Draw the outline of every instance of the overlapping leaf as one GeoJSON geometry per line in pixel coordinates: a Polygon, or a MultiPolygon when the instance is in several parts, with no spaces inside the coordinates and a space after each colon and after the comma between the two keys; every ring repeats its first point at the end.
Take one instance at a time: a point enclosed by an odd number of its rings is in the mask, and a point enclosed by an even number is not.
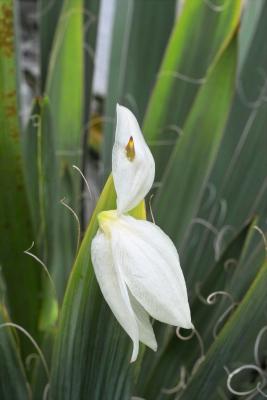
{"type": "MultiPolygon", "coordinates": [[[[206,356],[205,360],[195,375],[188,384],[183,394],[178,398],[182,399],[203,398],[207,396],[211,399],[217,399],[220,387],[229,396],[226,386],[227,375],[224,368],[226,367],[231,371],[237,367],[247,364],[252,364],[257,365],[257,360],[254,359],[255,348],[255,342],[260,331],[266,323],[266,317],[264,317],[264,311],[266,308],[266,302],[267,267],[266,260],[243,300],[210,349],[206,356]],[[240,331],[245,333],[240,341],[240,331]]],[[[242,391],[242,386],[246,388],[246,379],[239,389],[242,391]]],[[[259,360],[262,355],[259,354],[259,360]]]]}
{"type": "MultiPolygon", "coordinates": [[[[266,36],[266,28],[267,4],[264,3],[253,36],[246,52],[246,56],[238,75],[235,94],[233,104],[215,165],[209,178],[209,183],[204,197],[198,214],[198,218],[205,221],[216,229],[218,233],[217,237],[219,246],[223,248],[231,238],[234,233],[247,219],[256,214],[262,215],[266,214],[267,162],[265,149],[267,145],[267,139],[264,127],[266,123],[266,86],[261,71],[266,70],[267,60],[267,49],[263,44],[266,36]]],[[[214,258],[214,250],[212,246],[214,236],[209,230],[202,227],[192,226],[190,234],[184,261],[190,268],[190,277],[196,279],[203,273],[205,266],[202,254],[205,254],[205,260],[214,258]]],[[[244,39],[241,35],[239,43],[242,49],[244,39]]],[[[260,217],[259,225],[264,226],[260,217]]]]}
{"type": "MultiPolygon", "coordinates": [[[[146,137],[152,146],[156,159],[158,179],[161,177],[179,133],[183,130],[185,122],[188,117],[193,103],[206,78],[208,70],[220,52],[227,44],[237,26],[240,17],[241,1],[224,0],[215,3],[201,0],[192,0],[185,3],[170,40],[160,69],[159,76],[151,97],[144,122],[144,131],[146,137]]],[[[210,99],[211,103],[215,97],[210,99]]]]}
{"type": "Polygon", "coordinates": [[[183,129],[183,133],[174,150],[155,200],[155,210],[158,223],[174,240],[179,249],[183,249],[183,243],[187,237],[190,225],[198,210],[204,188],[221,142],[224,128],[230,108],[233,92],[237,61],[236,36],[235,34],[230,43],[208,75],[206,82],[198,93],[189,116],[183,129]],[[171,204],[173,207],[172,212],[167,212],[171,204]],[[221,89],[218,95],[218,88],[221,89]]]}

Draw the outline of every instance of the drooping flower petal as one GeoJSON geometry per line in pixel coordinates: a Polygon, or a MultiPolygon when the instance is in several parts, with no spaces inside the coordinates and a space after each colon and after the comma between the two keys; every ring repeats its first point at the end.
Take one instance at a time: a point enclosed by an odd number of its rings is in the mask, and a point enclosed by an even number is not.
{"type": "Polygon", "coordinates": [[[152,186],[155,174],[155,165],[153,157],[145,141],[137,121],[132,112],[123,106],[117,105],[117,123],[115,137],[115,141],[112,154],[112,171],[117,197],[117,207],[119,214],[124,213],[134,208],[146,195],[152,186]]]}
{"type": "Polygon", "coordinates": [[[178,254],[176,249],[169,237],[157,226],[147,221],[137,220],[129,216],[120,216],[118,220],[110,224],[111,240],[114,264],[120,269],[123,274],[123,278],[132,294],[150,315],[156,319],[165,323],[185,328],[192,328],[190,312],[186,287],[184,277],[180,266],[178,254]]]}
{"type": "Polygon", "coordinates": [[[151,348],[152,350],[156,351],[157,349],[157,344],[153,329],[148,314],[131,293],[129,293],[130,300],[135,314],[138,326],[139,332],[139,340],[147,346],[151,348]]]}
{"type": "Polygon", "coordinates": [[[120,324],[133,341],[133,350],[131,362],[135,361],[137,357],[139,349],[139,330],[138,325],[129,297],[127,288],[121,273],[115,269],[112,259],[112,253],[109,239],[99,230],[92,242],[91,249],[92,261],[97,280],[99,284],[102,293],[111,310],[120,324]]]}

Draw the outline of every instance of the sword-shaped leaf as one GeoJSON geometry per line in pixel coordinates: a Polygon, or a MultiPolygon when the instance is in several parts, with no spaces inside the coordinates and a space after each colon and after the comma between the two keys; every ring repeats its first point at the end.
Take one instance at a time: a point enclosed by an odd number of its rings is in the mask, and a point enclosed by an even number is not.
{"type": "MultiPolygon", "coordinates": [[[[144,134],[153,147],[156,160],[158,178],[161,179],[170,155],[179,135],[184,129],[185,123],[191,113],[191,108],[196,98],[207,78],[207,73],[222,50],[226,47],[236,28],[239,21],[241,9],[241,1],[226,0],[217,2],[213,2],[201,0],[191,0],[185,2],[168,45],[160,70],[158,79],[152,93],[144,122],[144,134]]],[[[218,82],[217,90],[221,89],[218,82]]],[[[211,105],[214,98],[211,98],[211,105]]]]}

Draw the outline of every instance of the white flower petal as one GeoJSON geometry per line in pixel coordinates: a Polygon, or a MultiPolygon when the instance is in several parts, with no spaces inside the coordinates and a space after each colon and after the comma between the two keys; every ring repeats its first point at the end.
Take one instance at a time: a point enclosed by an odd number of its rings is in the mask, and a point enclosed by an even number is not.
{"type": "Polygon", "coordinates": [[[102,293],[111,310],[122,327],[131,338],[133,342],[133,350],[131,362],[135,361],[137,357],[139,349],[139,331],[136,319],[129,297],[127,288],[120,273],[114,267],[110,243],[109,239],[99,230],[92,242],[91,251],[93,267],[102,293]]]}
{"type": "Polygon", "coordinates": [[[129,292],[130,301],[134,311],[138,325],[139,331],[139,340],[147,346],[151,348],[152,350],[156,351],[157,349],[157,344],[152,325],[151,324],[148,313],[144,310],[144,309],[131,293],[129,292]]]}
{"type": "Polygon", "coordinates": [[[184,277],[180,266],[178,254],[176,249],[169,237],[157,226],[147,221],[137,220],[129,216],[121,216],[118,220],[110,225],[111,239],[114,264],[121,270],[124,275],[124,279],[131,292],[148,313],[156,319],[165,323],[185,328],[192,328],[191,319],[186,287],[184,277]]]}
{"type": "Polygon", "coordinates": [[[112,171],[117,197],[117,207],[119,214],[124,213],[134,208],[146,195],[150,189],[153,183],[155,174],[155,165],[153,157],[145,141],[137,121],[132,112],[123,106],[117,105],[117,122],[115,138],[112,155],[112,171]],[[128,146],[130,139],[133,145],[131,153],[127,152],[128,146]]]}

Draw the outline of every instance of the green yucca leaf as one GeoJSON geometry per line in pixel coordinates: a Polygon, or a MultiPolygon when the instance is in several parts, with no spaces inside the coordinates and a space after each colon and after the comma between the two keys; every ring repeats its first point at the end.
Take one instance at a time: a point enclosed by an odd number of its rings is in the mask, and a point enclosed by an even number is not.
{"type": "Polygon", "coordinates": [[[37,4],[38,4],[37,13],[40,26],[40,41],[41,63],[41,82],[42,90],[44,89],[47,76],[47,71],[48,69],[50,56],[56,29],[59,19],[60,14],[64,0],[60,0],[48,2],[47,0],[39,0],[37,4]]]}
{"type": "MultiPolygon", "coordinates": [[[[59,206],[58,201],[58,177],[56,173],[58,166],[55,151],[55,139],[53,135],[51,109],[48,99],[45,98],[40,101],[40,119],[38,129],[38,162],[39,184],[39,196],[40,200],[39,204],[41,216],[40,221],[41,232],[39,232],[40,236],[40,243],[39,248],[42,255],[42,259],[47,266],[51,266],[57,259],[58,250],[57,247],[57,225],[56,214],[59,206]]],[[[57,319],[58,313],[58,309],[56,287],[52,281],[46,274],[43,278],[43,288],[44,286],[42,308],[39,320],[39,329],[44,330],[54,325],[57,319]]]]}
{"type": "Polygon", "coordinates": [[[265,0],[259,0],[255,2],[247,2],[245,6],[242,18],[242,22],[240,32],[240,38],[239,61],[239,68],[241,69],[243,68],[243,64],[252,45],[253,38],[258,25],[261,18],[261,14],[264,10],[264,6],[265,0]]]}
{"type": "Polygon", "coordinates": [[[226,48],[222,53],[208,75],[206,82],[199,91],[187,120],[183,129],[183,133],[174,150],[162,183],[155,200],[154,210],[159,225],[173,238],[179,249],[183,249],[183,244],[187,237],[192,220],[196,215],[205,185],[221,141],[224,127],[229,111],[233,92],[237,58],[236,47],[236,33],[226,48]],[[171,204],[175,205],[170,213],[166,212],[171,204]]]}
{"type": "MultiPolygon", "coordinates": [[[[254,273],[250,275],[251,280],[247,281],[245,277],[239,275],[244,273],[242,261],[243,252],[251,235],[251,231],[254,231],[255,221],[245,225],[235,238],[231,242],[222,255],[218,262],[212,267],[211,271],[205,280],[197,283],[194,292],[195,296],[192,307],[192,312],[195,325],[202,337],[205,347],[208,348],[212,342],[214,333],[213,329],[226,309],[230,306],[232,302],[237,302],[241,300],[248,289],[252,281],[255,277],[264,259],[261,259],[259,264],[255,265],[250,265],[254,273]],[[214,303],[207,308],[207,304],[203,304],[203,298],[207,299],[209,295],[217,291],[230,293],[232,300],[227,296],[219,295],[214,297],[214,303]],[[234,277],[235,273],[238,273],[240,280],[240,286],[243,290],[236,291],[232,283],[237,281],[234,277]]],[[[224,325],[231,313],[230,311],[217,327],[216,332],[224,325]]]]}
{"type": "MultiPolygon", "coordinates": [[[[233,277],[233,264],[226,268],[225,266],[229,260],[238,262],[242,254],[244,247],[253,228],[253,223],[244,226],[234,239],[233,239],[220,258],[212,267],[211,272],[205,281],[201,282],[195,288],[191,288],[190,298],[193,323],[201,336],[205,349],[208,349],[213,339],[212,335],[213,329],[221,315],[229,306],[231,302],[223,296],[218,296],[214,305],[203,304],[198,297],[200,294],[204,300],[212,293],[216,291],[223,291],[228,290],[228,285],[233,277]]],[[[158,351],[153,358],[145,355],[136,391],[139,394],[149,399],[157,399],[166,398],[161,389],[175,386],[179,377],[180,369],[183,365],[190,372],[200,355],[199,341],[194,338],[188,342],[184,342],[178,339],[173,328],[169,328],[167,333],[163,339],[158,351]]],[[[162,335],[162,327],[158,324],[154,324],[156,336],[162,335]]],[[[221,328],[231,314],[230,312],[218,327],[221,328]]],[[[242,270],[242,265],[235,267],[242,270]]]]}
{"type": "Polygon", "coordinates": [[[40,103],[38,99],[35,99],[33,102],[28,122],[22,136],[23,160],[24,162],[25,178],[31,215],[35,233],[35,237],[38,237],[38,232],[40,225],[40,207],[39,203],[38,160],[38,129],[40,121],[40,103]]]}
{"type": "Polygon", "coordinates": [[[224,369],[225,366],[231,371],[238,366],[255,363],[254,356],[254,348],[258,333],[264,325],[265,321],[264,313],[267,305],[266,289],[267,281],[267,263],[265,261],[247,293],[242,301],[215,341],[206,355],[205,360],[196,373],[189,382],[183,394],[179,398],[183,399],[203,398],[218,399],[218,390],[220,386],[228,397],[230,392],[227,392],[226,385],[227,375],[224,369]],[[242,341],[239,333],[242,332],[242,341]]]}
{"type": "MultiPolygon", "coordinates": [[[[90,397],[94,399],[114,399],[129,398],[129,392],[131,383],[130,378],[135,368],[129,364],[132,346],[131,341],[118,324],[101,295],[92,267],[90,249],[92,240],[96,233],[98,227],[97,216],[100,211],[114,209],[116,208],[116,196],[112,179],[110,176],[103,190],[85,235],[75,262],[64,299],[58,335],[53,359],[51,389],[52,397],[57,399],[72,400],[90,397]]],[[[145,217],[144,202],[131,213],[140,219],[145,217]]]]}
{"type": "MultiPolygon", "coordinates": [[[[58,185],[57,166],[53,133],[51,126],[51,114],[49,102],[47,98],[38,98],[34,102],[28,125],[23,136],[24,158],[27,187],[28,191],[32,214],[32,218],[35,229],[36,251],[34,247],[33,253],[38,255],[41,261],[45,264],[46,268],[50,267],[54,261],[57,243],[56,238],[56,221],[55,217],[58,206],[58,185]]],[[[43,278],[42,305],[41,313],[39,316],[39,329],[44,330],[51,326],[55,323],[57,316],[57,310],[56,291],[51,279],[45,271],[42,272],[43,278]]]]}
{"type": "MultiPolygon", "coordinates": [[[[45,370],[43,364],[39,357],[34,364],[34,368],[32,370],[31,378],[32,400],[44,400],[46,394],[49,390],[49,381],[45,370]]],[[[51,363],[52,351],[54,343],[55,337],[55,330],[53,331],[50,330],[49,332],[44,334],[42,338],[42,351],[45,359],[50,369],[51,369],[51,363]]]]}
{"type": "MultiPolygon", "coordinates": [[[[216,194],[211,205],[207,208],[207,196],[203,197],[201,206],[198,212],[198,217],[208,222],[216,228],[223,236],[222,244],[225,246],[236,228],[237,230],[248,218],[259,213],[259,226],[263,226],[261,215],[266,215],[266,180],[267,160],[266,156],[267,138],[264,128],[267,122],[267,106],[264,99],[265,87],[264,79],[259,71],[266,70],[267,62],[267,49],[264,45],[267,32],[266,20],[267,16],[267,3],[265,2],[251,43],[248,50],[243,67],[239,72],[236,85],[237,89],[234,98],[232,107],[218,155],[209,179],[209,188],[216,194]],[[224,235],[222,230],[226,230],[224,235]]],[[[214,251],[212,246],[213,236],[207,229],[203,235],[203,228],[197,231],[195,227],[191,230],[190,236],[196,233],[195,240],[197,245],[191,246],[187,243],[189,247],[184,262],[190,266],[190,275],[196,277],[201,276],[207,264],[207,259],[212,260],[214,256],[214,251]],[[205,262],[202,255],[205,251],[205,262]]],[[[238,43],[242,45],[242,40],[238,43]]]]}
{"type": "Polygon", "coordinates": [[[44,260],[49,266],[54,253],[56,250],[56,222],[54,219],[58,206],[58,177],[56,173],[58,166],[56,157],[54,132],[52,126],[53,126],[51,106],[47,97],[40,101],[40,118],[38,126],[38,162],[39,184],[40,209],[41,215],[41,221],[40,221],[43,231],[41,232],[44,260]]]}
{"type": "MultiPolygon", "coordinates": [[[[11,317],[16,323],[20,324],[32,334],[36,333],[39,302],[40,270],[29,257],[23,253],[31,244],[34,239],[30,213],[28,206],[22,166],[22,156],[18,117],[16,84],[15,45],[13,26],[13,2],[8,0],[0,0],[0,114],[0,175],[1,183],[0,206],[1,211],[0,222],[0,262],[6,283],[8,300],[11,317]]],[[[22,345],[27,347],[28,343],[22,339],[22,345]]]]}
{"type": "Polygon", "coordinates": [[[145,1],[118,0],[116,4],[110,65],[109,80],[105,114],[107,121],[105,125],[104,138],[104,155],[103,153],[105,172],[104,171],[105,178],[110,173],[111,163],[111,150],[114,140],[115,110],[117,102],[130,108],[134,113],[141,125],[151,90],[155,82],[161,60],[174,22],[176,1],[172,0],[155,0],[145,1]]]}
{"type": "MultiPolygon", "coordinates": [[[[75,255],[77,238],[77,225],[72,213],[60,204],[61,199],[66,198],[66,202],[79,214],[80,194],[80,179],[73,170],[73,164],[80,166],[81,162],[81,154],[83,114],[83,86],[84,82],[83,31],[83,0],[65,0],[62,8],[53,43],[47,78],[46,91],[50,104],[50,115],[45,114],[43,118],[49,118],[51,123],[44,121],[44,125],[50,124],[50,135],[54,139],[57,169],[52,173],[51,184],[54,178],[57,182],[56,192],[51,191],[52,196],[50,206],[55,206],[54,212],[50,212],[51,218],[56,222],[56,240],[54,244],[53,261],[48,265],[53,276],[59,298],[62,299],[67,278],[75,255]]],[[[48,147],[45,151],[51,151],[48,147]]]]}
{"type": "Polygon", "coordinates": [[[78,162],[80,158],[80,139],[82,124],[82,106],[83,94],[82,90],[83,82],[83,0],[65,0],[64,2],[56,32],[50,59],[46,90],[48,96],[51,103],[51,109],[55,133],[56,148],[60,158],[73,161],[78,162]],[[76,62],[70,62],[72,60],[76,62]]]}
{"type": "Polygon", "coordinates": [[[266,90],[266,82],[259,71],[267,69],[267,49],[263,46],[267,31],[267,27],[265,23],[267,16],[267,6],[265,2],[246,57],[242,68],[239,72],[236,91],[233,105],[219,154],[214,169],[210,178],[211,182],[216,182],[219,192],[231,205],[227,211],[226,223],[240,224],[250,215],[266,208],[264,197],[266,193],[266,173],[267,163],[264,148],[267,144],[267,139],[263,127],[266,123],[266,104],[265,100],[266,90]],[[240,185],[242,180],[242,190],[233,190],[240,185]],[[235,202],[231,201],[232,194],[236,195],[235,202]],[[259,43],[256,47],[254,42],[259,43]]]}
{"type": "Polygon", "coordinates": [[[259,266],[263,263],[266,256],[266,252],[265,245],[263,239],[257,230],[257,219],[251,226],[250,230],[237,265],[234,269],[233,275],[230,281],[226,287],[226,290],[234,295],[234,296],[237,301],[241,299],[245,294],[248,289],[250,284],[253,280],[258,272],[259,266]]]}
{"type": "MultiPolygon", "coordinates": [[[[153,147],[156,160],[158,177],[161,178],[163,172],[170,153],[180,131],[184,129],[184,125],[196,97],[206,79],[207,71],[223,48],[225,48],[237,27],[239,21],[241,9],[241,1],[226,0],[218,10],[213,8],[211,3],[201,0],[191,0],[185,2],[181,15],[173,32],[162,63],[158,79],[151,96],[144,122],[144,134],[153,147]]],[[[217,88],[220,88],[219,82],[217,88]]]]}
{"type": "MultiPolygon", "coordinates": [[[[12,328],[2,325],[10,321],[8,320],[7,312],[2,304],[0,304],[0,396],[1,400],[18,400],[16,399],[25,400],[30,400],[29,386],[28,388],[25,374],[13,333],[11,329],[12,328]]],[[[0,291],[1,297],[2,297],[1,289],[0,291]]]]}
{"type": "Polygon", "coordinates": [[[30,118],[26,129],[23,138],[24,155],[26,179],[33,220],[35,227],[35,234],[39,251],[45,264],[50,264],[54,249],[55,237],[55,223],[54,216],[56,212],[58,195],[57,194],[57,167],[55,151],[55,146],[52,127],[51,112],[48,98],[38,98],[34,100],[30,118]]]}
{"type": "MultiPolygon", "coordinates": [[[[195,288],[195,295],[197,295],[192,306],[192,311],[194,323],[202,338],[205,349],[208,349],[214,339],[214,335],[220,331],[235,308],[235,304],[242,300],[259,270],[265,259],[264,244],[262,238],[258,237],[258,243],[260,241],[260,247],[252,257],[248,257],[247,250],[252,247],[249,245],[254,241],[255,229],[256,219],[247,224],[229,244],[220,259],[212,269],[205,281],[199,283],[195,288]],[[217,291],[228,293],[224,295],[219,295],[214,297],[214,304],[211,305],[203,304],[203,298],[207,299],[209,295],[217,291]],[[227,314],[226,310],[232,306],[227,314]],[[224,318],[221,317],[225,314],[224,318]]],[[[195,354],[194,360],[197,359],[195,354]]]]}

